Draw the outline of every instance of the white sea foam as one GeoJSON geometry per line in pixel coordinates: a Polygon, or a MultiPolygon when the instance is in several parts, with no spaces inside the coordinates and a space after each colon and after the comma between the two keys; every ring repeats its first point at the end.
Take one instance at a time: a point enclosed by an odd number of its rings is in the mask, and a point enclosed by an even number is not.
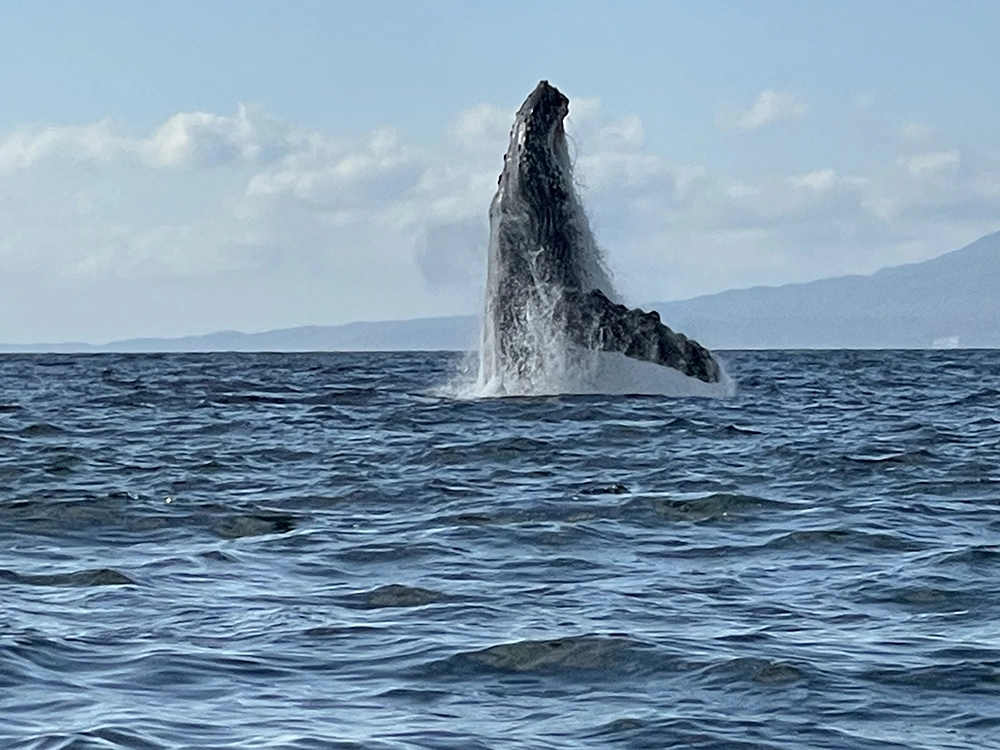
{"type": "Polygon", "coordinates": [[[621,353],[587,350],[574,345],[563,344],[552,348],[534,369],[527,371],[523,377],[497,377],[483,381],[479,357],[472,353],[461,361],[458,372],[451,382],[436,391],[435,395],[463,400],[472,399],[560,395],[658,395],[670,397],[692,397],[725,398],[736,395],[736,384],[720,363],[721,376],[718,382],[710,383],[688,376],[676,369],[628,357],[621,353]]]}

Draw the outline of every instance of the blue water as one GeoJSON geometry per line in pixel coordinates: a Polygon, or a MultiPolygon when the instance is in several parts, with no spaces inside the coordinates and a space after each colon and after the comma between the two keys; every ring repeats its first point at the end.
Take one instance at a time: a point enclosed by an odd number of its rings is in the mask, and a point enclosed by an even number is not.
{"type": "Polygon", "coordinates": [[[938,352],[735,352],[722,355],[740,392],[728,401],[642,397],[556,397],[461,402],[432,395],[458,366],[453,354],[18,355],[0,357],[0,748],[785,748],[1000,748],[1000,351],[938,352]]]}

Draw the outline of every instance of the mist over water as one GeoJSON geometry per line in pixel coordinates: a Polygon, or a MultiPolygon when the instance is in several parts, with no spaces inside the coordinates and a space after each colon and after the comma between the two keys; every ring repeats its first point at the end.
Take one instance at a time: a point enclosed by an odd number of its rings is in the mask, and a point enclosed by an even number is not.
{"type": "Polygon", "coordinates": [[[287,354],[2,356],[0,367],[0,747],[16,750],[139,748],[595,748],[944,749],[1000,748],[1000,351],[722,353],[741,388],[726,400],[588,395],[463,401],[427,395],[454,372],[456,357],[442,354],[287,354]]]}
{"type": "MultiPolygon", "coordinates": [[[[518,170],[507,167],[490,207],[489,264],[478,373],[474,392],[480,395],[530,395],[580,392],[600,385],[596,380],[597,354],[572,345],[557,312],[564,290],[552,281],[551,269],[546,268],[544,248],[538,246],[538,218],[533,207],[519,197],[521,176],[518,170]],[[500,303],[501,265],[513,263],[513,259],[504,256],[501,222],[508,237],[516,237],[521,244],[531,289],[525,301],[525,325],[501,330],[495,308],[500,303]],[[507,350],[523,354],[512,358],[501,345],[501,338],[509,339],[507,350]]],[[[554,140],[552,151],[553,166],[567,189],[569,201],[564,208],[569,231],[577,240],[574,247],[576,266],[580,269],[584,288],[600,288],[612,298],[617,298],[600,249],[591,233],[588,220],[572,184],[572,168],[564,136],[554,140]]],[[[525,141],[525,122],[519,118],[515,123],[505,163],[513,165],[519,157],[518,151],[525,141]]]]}

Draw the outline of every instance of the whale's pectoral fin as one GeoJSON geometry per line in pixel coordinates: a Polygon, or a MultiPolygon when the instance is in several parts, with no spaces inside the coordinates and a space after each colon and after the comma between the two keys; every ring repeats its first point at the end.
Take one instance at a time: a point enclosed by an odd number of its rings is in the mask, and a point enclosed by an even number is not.
{"type": "Polygon", "coordinates": [[[569,335],[578,344],[587,348],[621,353],[629,357],[671,367],[705,382],[718,382],[720,377],[719,367],[709,352],[696,342],[662,324],[656,311],[646,312],[614,303],[600,290],[583,291],[567,290],[561,315],[566,324],[569,335]]]}

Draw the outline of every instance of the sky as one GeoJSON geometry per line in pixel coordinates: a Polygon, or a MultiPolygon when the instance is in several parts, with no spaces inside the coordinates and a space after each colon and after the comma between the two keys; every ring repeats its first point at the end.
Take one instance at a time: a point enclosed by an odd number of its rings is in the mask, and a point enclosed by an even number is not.
{"type": "Polygon", "coordinates": [[[733,288],[803,281],[926,260],[1000,228],[1000,51],[1000,2],[893,1],[521,2],[267,2],[232,0],[5,2],[0,9],[0,343],[110,340],[474,313],[482,307],[489,208],[515,109],[541,78],[559,87],[571,100],[567,124],[580,194],[621,293],[632,304],[685,298],[733,288]]]}

